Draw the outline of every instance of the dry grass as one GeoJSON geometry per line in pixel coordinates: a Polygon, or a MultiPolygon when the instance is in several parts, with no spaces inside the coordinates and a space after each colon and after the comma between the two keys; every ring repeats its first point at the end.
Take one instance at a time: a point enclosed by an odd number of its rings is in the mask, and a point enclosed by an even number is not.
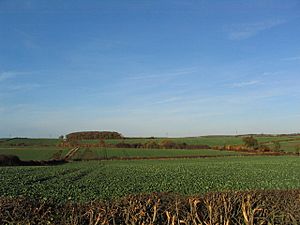
{"type": "Polygon", "coordinates": [[[171,225],[180,224],[222,225],[239,224],[253,225],[254,224],[268,225],[273,224],[300,224],[300,190],[291,190],[287,191],[261,191],[239,192],[212,193],[196,197],[185,197],[164,193],[158,193],[132,196],[114,201],[108,201],[84,203],[73,203],[59,204],[49,201],[8,198],[0,198],[0,224],[70,224],[74,225],[85,224],[89,225],[106,224],[167,224],[171,225]]]}

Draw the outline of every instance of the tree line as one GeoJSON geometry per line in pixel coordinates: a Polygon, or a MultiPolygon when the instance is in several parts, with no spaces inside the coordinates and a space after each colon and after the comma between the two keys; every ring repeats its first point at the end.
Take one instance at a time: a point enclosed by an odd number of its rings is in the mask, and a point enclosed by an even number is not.
{"type": "Polygon", "coordinates": [[[70,133],[66,135],[66,138],[68,141],[73,140],[88,140],[113,139],[123,139],[123,135],[117,132],[111,131],[85,131],[83,132],[76,132],[70,133]]]}

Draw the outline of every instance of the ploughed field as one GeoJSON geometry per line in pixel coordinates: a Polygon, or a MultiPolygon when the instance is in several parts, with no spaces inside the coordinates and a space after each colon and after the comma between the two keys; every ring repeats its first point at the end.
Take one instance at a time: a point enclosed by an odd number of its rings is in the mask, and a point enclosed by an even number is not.
{"type": "Polygon", "coordinates": [[[28,197],[36,199],[53,199],[60,202],[70,201],[81,202],[85,202],[97,199],[114,199],[133,194],[159,192],[170,192],[185,195],[193,195],[211,192],[215,192],[233,190],[249,190],[300,189],[300,157],[290,156],[258,156],[248,157],[236,156],[234,157],[221,157],[211,158],[189,159],[157,160],[117,160],[73,162],[58,166],[32,167],[4,167],[0,168],[0,196],[11,196],[15,197],[19,196],[28,197]]]}

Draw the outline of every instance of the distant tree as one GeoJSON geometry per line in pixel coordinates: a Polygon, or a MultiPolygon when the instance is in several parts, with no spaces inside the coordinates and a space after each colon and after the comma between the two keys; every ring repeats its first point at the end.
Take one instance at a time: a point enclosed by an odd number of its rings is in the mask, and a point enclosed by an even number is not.
{"type": "Polygon", "coordinates": [[[123,139],[123,137],[121,133],[110,131],[84,131],[82,132],[77,132],[71,133],[66,135],[66,138],[69,142],[69,140],[94,140],[99,139],[97,140],[106,139],[123,139]]]}
{"type": "Polygon", "coordinates": [[[64,139],[64,135],[61,135],[60,134],[59,139],[63,140],[64,139]]]}
{"type": "Polygon", "coordinates": [[[257,149],[259,148],[259,145],[257,139],[256,139],[252,136],[248,136],[243,138],[243,143],[244,141],[245,146],[250,148],[257,149]]]}

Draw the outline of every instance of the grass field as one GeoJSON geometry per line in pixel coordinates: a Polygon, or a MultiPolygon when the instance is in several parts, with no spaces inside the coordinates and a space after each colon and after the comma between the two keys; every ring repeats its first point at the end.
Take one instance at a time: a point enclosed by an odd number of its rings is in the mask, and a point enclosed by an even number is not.
{"type": "MultiPolygon", "coordinates": [[[[196,137],[174,138],[168,138],[168,140],[171,140],[177,143],[182,143],[184,142],[191,145],[207,145],[212,146],[235,145],[240,145],[244,143],[241,136],[235,137],[237,136],[205,136],[203,137],[196,137]]],[[[58,145],[61,140],[57,139],[38,139],[16,138],[10,139],[0,139],[0,147],[23,147],[14,145],[20,145],[40,147],[54,147],[58,145]]],[[[290,151],[296,145],[300,144],[300,136],[290,135],[292,136],[255,136],[259,143],[271,144],[272,141],[279,141],[283,148],[284,151],[287,146],[287,150],[290,151]]],[[[146,138],[128,138],[124,139],[119,139],[105,140],[106,143],[111,143],[115,144],[120,142],[131,143],[144,143],[148,141],[155,141],[159,142],[167,138],[156,138],[152,139],[146,138]]],[[[96,143],[100,140],[83,140],[80,142],[87,143],[96,143]]]]}
{"type": "MultiPolygon", "coordinates": [[[[300,189],[300,159],[297,155],[273,156],[244,155],[247,153],[206,149],[196,150],[174,149],[110,148],[80,147],[78,152],[71,158],[80,160],[54,166],[28,166],[0,167],[0,205],[0,224],[7,224],[39,224],[59,224],[64,220],[63,224],[96,224],[100,221],[109,224],[134,224],[151,224],[156,214],[156,224],[171,224],[174,217],[179,224],[183,220],[188,224],[195,223],[196,217],[199,224],[249,224],[249,218],[256,218],[254,224],[291,224],[300,222],[297,197],[300,189]],[[250,197],[252,202],[245,208],[245,203],[250,197]],[[204,200],[195,200],[196,195],[204,200]],[[108,159],[98,161],[89,159],[108,159]],[[222,219],[227,217],[227,223],[222,219]],[[177,198],[182,199],[179,204],[177,198]],[[187,157],[178,159],[175,157],[187,157]],[[100,212],[95,214],[90,212],[100,212]]],[[[56,153],[62,150],[62,157],[72,148],[58,147],[60,140],[56,139],[0,139],[0,154],[18,155],[21,160],[48,160],[56,153]]],[[[212,146],[239,145],[243,144],[242,137],[215,136],[213,137],[177,138],[171,140],[178,143],[184,142],[190,145],[207,145],[212,146]]],[[[273,147],[273,141],[278,141],[283,151],[294,152],[300,142],[299,136],[257,136],[259,143],[273,147]]],[[[143,143],[151,140],[144,138],[132,138],[119,140],[106,140],[107,143],[127,142],[132,143],[143,143]]],[[[100,140],[84,140],[85,143],[94,143],[100,140]]],[[[159,142],[165,138],[150,139],[159,142]]]]}
{"type": "MultiPolygon", "coordinates": [[[[48,160],[52,157],[54,153],[60,150],[63,150],[63,156],[71,148],[61,148],[57,146],[60,141],[59,139],[36,139],[14,138],[12,139],[0,139],[0,154],[10,154],[19,156],[23,160],[48,160]]],[[[174,150],[142,149],[131,149],[95,148],[91,148],[90,157],[103,158],[153,157],[167,157],[190,156],[210,156],[217,155],[221,156],[228,155],[238,155],[243,153],[208,150],[180,150],[172,149],[174,150]]],[[[243,144],[242,137],[228,136],[208,136],[208,137],[174,138],[169,139],[175,142],[180,143],[184,142],[191,145],[207,145],[212,146],[235,145],[239,145],[243,144]]],[[[300,136],[257,136],[256,138],[260,143],[264,143],[273,149],[273,141],[278,141],[281,146],[281,150],[288,152],[295,152],[297,147],[300,146],[300,136]]],[[[143,143],[152,140],[159,142],[165,138],[145,139],[147,138],[128,138],[130,139],[110,140],[106,140],[107,143],[117,143],[121,142],[134,143],[143,143]]],[[[84,140],[85,143],[92,143],[99,142],[98,140],[84,140]]],[[[79,158],[86,148],[81,148],[78,156],[79,158]]]]}
{"type": "MultiPolygon", "coordinates": [[[[242,155],[243,153],[234,152],[226,151],[221,151],[208,149],[196,150],[169,149],[140,149],[118,148],[81,148],[78,153],[73,159],[95,159],[99,158],[103,159],[120,158],[142,158],[161,157],[198,156],[221,156],[242,155]]],[[[60,150],[62,150],[62,157],[71,149],[69,148],[49,147],[0,147],[0,154],[10,155],[14,155],[18,156],[22,160],[49,160],[54,154],[60,150]]]]}
{"type": "MultiPolygon", "coordinates": [[[[293,139],[289,141],[285,140],[283,141],[279,141],[281,147],[281,151],[282,150],[286,152],[296,152],[297,146],[300,150],[300,140],[299,138],[295,139],[297,140],[293,139]]],[[[274,143],[270,143],[268,144],[272,149],[273,144],[274,143]]]]}
{"type": "Polygon", "coordinates": [[[55,153],[60,150],[62,150],[64,156],[68,151],[68,149],[55,147],[39,147],[31,146],[29,147],[0,147],[0,154],[10,155],[14,155],[18,156],[21,160],[50,160],[54,153],[55,153]]]}
{"type": "Polygon", "coordinates": [[[82,158],[86,152],[92,156],[90,157],[101,158],[137,158],[168,157],[191,156],[224,156],[243,155],[243,153],[226,151],[213,150],[209,149],[194,150],[176,149],[141,149],[119,148],[94,148],[86,149],[82,148],[80,152],[76,157],[82,158]]]}
{"type": "MultiPolygon", "coordinates": [[[[208,136],[206,137],[197,137],[175,138],[169,138],[167,139],[177,143],[181,143],[185,142],[186,144],[193,145],[206,145],[213,146],[236,145],[243,145],[243,137],[239,136],[238,137],[234,136],[208,136]]],[[[263,143],[268,144],[271,146],[273,141],[279,141],[282,146],[283,151],[288,144],[288,143],[293,142],[300,145],[300,136],[255,136],[259,143],[263,143]]],[[[127,139],[121,139],[105,140],[106,144],[107,143],[115,144],[120,142],[131,143],[144,143],[148,141],[154,141],[159,142],[167,138],[156,138],[152,139],[140,138],[129,138],[127,139]]],[[[95,143],[100,142],[97,140],[83,140],[82,143],[95,143]]],[[[285,149],[288,151],[293,151],[295,147],[289,148],[285,149]]]]}
{"type": "Polygon", "coordinates": [[[60,141],[59,139],[55,139],[39,138],[40,139],[32,138],[13,138],[9,139],[0,139],[0,147],[7,147],[15,145],[24,145],[33,146],[44,147],[51,146],[55,147],[60,141]]]}
{"type": "Polygon", "coordinates": [[[78,162],[52,167],[6,167],[0,168],[0,196],[25,196],[37,198],[53,198],[59,201],[73,200],[76,201],[89,201],[95,199],[109,199],[116,198],[130,194],[158,192],[171,192],[189,195],[218,191],[235,190],[280,189],[300,189],[300,157],[278,156],[279,157],[256,156],[254,157],[230,157],[195,159],[153,160],[123,161],[100,161],[78,162]]]}
{"type": "MultiPolygon", "coordinates": [[[[242,138],[238,137],[187,137],[185,138],[156,138],[152,139],[142,138],[135,138],[119,139],[105,140],[106,143],[110,143],[115,144],[120,142],[131,143],[144,143],[148,141],[154,141],[159,142],[166,139],[173,141],[177,143],[181,143],[185,142],[186,144],[195,145],[209,145],[213,146],[215,145],[236,144],[241,144],[242,142],[242,138]]],[[[83,140],[83,142],[88,143],[92,143],[97,142],[99,141],[91,140],[83,140]]]]}

